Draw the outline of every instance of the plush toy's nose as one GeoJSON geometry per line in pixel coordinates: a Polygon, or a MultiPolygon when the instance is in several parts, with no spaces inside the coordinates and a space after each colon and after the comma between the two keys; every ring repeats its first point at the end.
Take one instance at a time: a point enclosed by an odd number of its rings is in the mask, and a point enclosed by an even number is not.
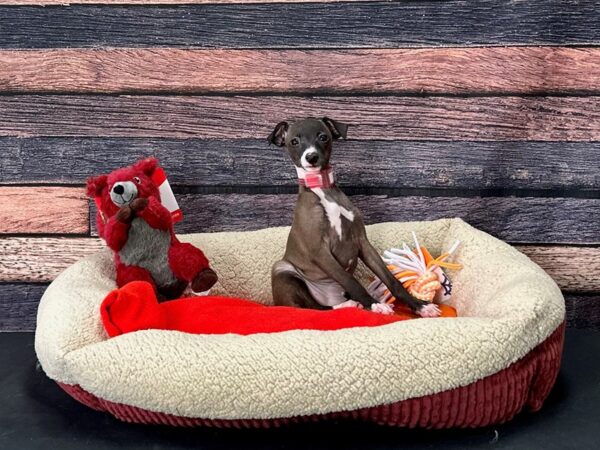
{"type": "Polygon", "coordinates": [[[137,188],[134,182],[128,181],[114,183],[114,184],[110,192],[110,197],[113,203],[118,206],[121,207],[128,204],[134,200],[137,196],[138,192],[137,188]]]}

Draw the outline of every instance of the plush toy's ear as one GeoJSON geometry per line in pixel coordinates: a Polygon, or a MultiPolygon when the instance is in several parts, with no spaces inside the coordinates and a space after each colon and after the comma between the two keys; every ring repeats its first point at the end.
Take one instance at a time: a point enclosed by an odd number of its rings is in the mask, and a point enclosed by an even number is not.
{"type": "Polygon", "coordinates": [[[95,177],[90,177],[87,181],[87,193],[88,197],[93,198],[101,195],[102,191],[107,183],[107,175],[102,175],[95,177]]]}
{"type": "Polygon", "coordinates": [[[348,125],[334,120],[324,116],[321,120],[328,128],[330,131],[334,140],[342,137],[346,140],[347,134],[348,125]]]}
{"type": "Polygon", "coordinates": [[[150,157],[152,158],[147,158],[140,161],[134,164],[133,168],[136,170],[142,171],[144,174],[150,177],[158,167],[159,163],[157,159],[150,157]]]}
{"type": "Polygon", "coordinates": [[[283,121],[278,123],[275,128],[273,132],[268,136],[268,142],[275,145],[279,147],[283,147],[285,143],[285,137],[289,128],[288,122],[283,121]]]}

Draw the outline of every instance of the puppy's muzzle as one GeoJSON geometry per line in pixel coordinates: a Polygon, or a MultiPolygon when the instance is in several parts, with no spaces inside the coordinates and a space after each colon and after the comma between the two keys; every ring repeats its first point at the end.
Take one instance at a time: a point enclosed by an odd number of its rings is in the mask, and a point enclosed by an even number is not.
{"type": "Polygon", "coordinates": [[[305,149],[300,159],[301,166],[305,169],[313,168],[316,167],[320,159],[319,153],[315,147],[312,146],[306,149],[305,149]]]}
{"type": "Polygon", "coordinates": [[[138,192],[136,185],[132,182],[129,181],[125,182],[119,182],[114,184],[111,190],[110,195],[112,201],[115,205],[119,206],[123,206],[127,205],[137,198],[138,192]]]}
{"type": "Polygon", "coordinates": [[[319,155],[317,152],[313,152],[306,155],[306,161],[310,164],[314,166],[316,165],[319,159],[319,155]]]}

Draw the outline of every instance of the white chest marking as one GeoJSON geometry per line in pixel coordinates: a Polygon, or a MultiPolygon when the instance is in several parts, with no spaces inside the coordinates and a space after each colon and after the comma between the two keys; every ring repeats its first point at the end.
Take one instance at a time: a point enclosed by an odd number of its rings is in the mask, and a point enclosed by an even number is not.
{"type": "Polygon", "coordinates": [[[313,188],[312,191],[318,196],[327,216],[331,226],[336,232],[341,241],[342,235],[342,229],[341,216],[345,217],[349,221],[353,222],[354,218],[354,213],[343,207],[333,201],[327,199],[322,189],[318,188],[313,188]]]}

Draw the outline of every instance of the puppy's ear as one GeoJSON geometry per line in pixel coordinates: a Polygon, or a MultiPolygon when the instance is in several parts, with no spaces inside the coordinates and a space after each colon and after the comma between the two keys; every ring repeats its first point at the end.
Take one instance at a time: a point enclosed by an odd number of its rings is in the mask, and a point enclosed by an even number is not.
{"type": "Polygon", "coordinates": [[[143,172],[146,176],[150,177],[155,171],[159,164],[158,159],[151,157],[142,160],[133,165],[134,170],[139,170],[143,172]]]}
{"type": "Polygon", "coordinates": [[[101,195],[102,191],[107,183],[107,175],[101,175],[96,177],[90,177],[87,181],[87,197],[93,198],[101,195]]]}
{"type": "Polygon", "coordinates": [[[347,134],[348,125],[334,120],[324,116],[321,120],[328,128],[330,131],[334,140],[342,137],[346,140],[347,134]]]}
{"type": "Polygon", "coordinates": [[[285,137],[289,128],[288,122],[283,121],[278,123],[272,133],[268,137],[268,142],[275,145],[279,147],[283,147],[285,143],[285,137]]]}

